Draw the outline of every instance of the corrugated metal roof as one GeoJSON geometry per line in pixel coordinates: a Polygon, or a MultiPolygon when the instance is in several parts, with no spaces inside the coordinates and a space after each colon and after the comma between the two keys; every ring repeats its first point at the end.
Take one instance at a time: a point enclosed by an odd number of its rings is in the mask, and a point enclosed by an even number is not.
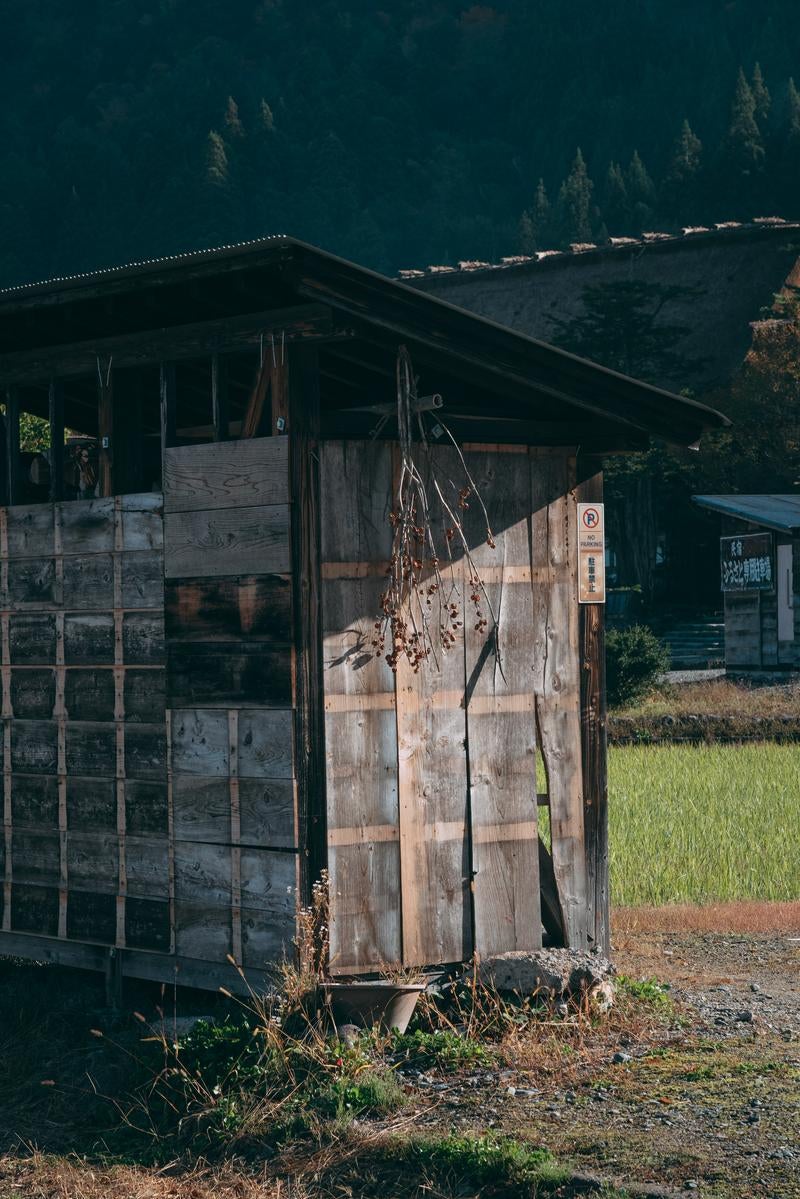
{"type": "Polygon", "coordinates": [[[202,259],[219,259],[262,247],[275,242],[291,242],[291,238],[284,234],[270,234],[256,239],[181,252],[175,254],[139,260],[64,276],[56,276],[0,288],[0,300],[29,292],[48,291],[70,284],[99,281],[108,277],[131,275],[143,270],[164,265],[178,265],[202,259]]]}
{"type": "Polygon", "coordinates": [[[767,495],[700,495],[692,497],[694,502],[700,506],[713,510],[775,530],[789,533],[800,530],[800,495],[769,494],[767,495]]]}

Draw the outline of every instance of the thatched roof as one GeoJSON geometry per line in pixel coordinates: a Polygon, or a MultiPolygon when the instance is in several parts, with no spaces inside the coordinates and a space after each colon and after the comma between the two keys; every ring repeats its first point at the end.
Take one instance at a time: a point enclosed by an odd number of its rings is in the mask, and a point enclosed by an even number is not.
{"type": "MultiPolygon", "coordinates": [[[[644,233],[641,238],[614,238],[603,247],[574,247],[568,251],[540,251],[531,257],[517,256],[480,269],[429,268],[427,272],[401,272],[406,283],[541,340],[552,339],[556,327],[553,318],[567,322],[584,314],[584,289],[634,280],[689,289],[692,294],[666,303],[658,319],[688,329],[679,350],[688,361],[702,360],[687,382],[698,391],[725,384],[745,357],[750,344],[752,322],[764,315],[785,283],[800,284],[800,224],[766,216],[747,224],[721,222],[712,228],[691,225],[677,235],[655,231],[644,233]]],[[[649,380],[662,387],[684,386],[688,380],[665,376],[649,380]]]]}

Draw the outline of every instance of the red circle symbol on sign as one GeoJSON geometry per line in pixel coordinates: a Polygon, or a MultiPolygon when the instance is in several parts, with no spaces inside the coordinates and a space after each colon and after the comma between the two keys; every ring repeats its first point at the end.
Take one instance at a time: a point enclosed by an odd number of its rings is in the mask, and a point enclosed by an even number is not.
{"type": "Polygon", "coordinates": [[[586,528],[593,529],[598,526],[600,519],[598,510],[594,508],[587,508],[582,515],[582,520],[586,528]]]}

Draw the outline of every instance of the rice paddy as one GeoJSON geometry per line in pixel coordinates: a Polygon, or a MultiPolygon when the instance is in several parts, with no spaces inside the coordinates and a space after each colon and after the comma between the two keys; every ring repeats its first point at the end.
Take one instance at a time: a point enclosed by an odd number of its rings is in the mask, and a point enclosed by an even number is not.
{"type": "Polygon", "coordinates": [[[616,747],[609,748],[610,870],[612,903],[616,906],[662,905],[680,903],[704,904],[732,900],[794,900],[800,898],[800,746],[762,743],[746,745],[684,745],[616,747]]]}

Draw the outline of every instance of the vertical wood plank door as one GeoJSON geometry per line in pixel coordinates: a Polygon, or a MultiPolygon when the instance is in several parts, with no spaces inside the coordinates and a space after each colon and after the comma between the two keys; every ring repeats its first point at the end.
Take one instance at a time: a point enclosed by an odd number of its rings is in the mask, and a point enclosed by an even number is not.
{"type": "Polygon", "coordinates": [[[396,713],[393,674],[372,647],[391,546],[390,512],[392,481],[392,452],[387,445],[331,442],[320,446],[323,660],[325,724],[328,863],[331,895],[331,969],[335,972],[366,970],[402,961],[402,949],[396,713]]]}
{"type": "MultiPolygon", "coordinates": [[[[464,523],[469,549],[500,619],[502,663],[498,663],[493,639],[477,629],[470,567],[462,545],[453,545],[453,562],[442,569],[444,584],[465,616],[452,648],[416,670],[402,657],[394,674],[373,647],[392,546],[390,518],[397,478],[397,448],[383,444],[327,442],[321,448],[322,585],[328,845],[331,892],[332,969],[339,972],[373,970],[387,964],[430,965],[542,944],[538,864],[530,519],[531,489],[528,453],[506,454],[491,446],[468,454],[465,461],[487,499],[496,545],[490,548],[478,506],[467,511],[464,523]]],[[[432,451],[446,503],[457,507],[465,467],[453,448],[437,447],[432,451]]],[[[430,486],[431,521],[440,545],[452,520],[430,486]]],[[[424,478],[431,462],[420,454],[418,465],[424,478]]],[[[477,605],[487,613],[486,596],[477,605]]]]}
{"type": "Polygon", "coordinates": [[[533,596],[531,587],[530,532],[531,493],[528,457],[526,447],[488,447],[466,453],[466,464],[487,510],[485,515],[473,494],[465,521],[471,556],[488,595],[470,587],[467,596],[466,681],[475,918],[475,945],[478,955],[537,948],[542,940],[539,873],[534,688],[533,596]],[[497,620],[497,648],[475,629],[475,607],[470,595],[492,622],[487,600],[497,620]],[[493,534],[494,548],[487,544],[486,516],[493,534]]]}
{"type": "MultiPolygon", "coordinates": [[[[405,655],[399,659],[396,675],[400,837],[404,962],[408,965],[439,964],[467,959],[473,950],[473,921],[470,890],[471,866],[468,820],[468,785],[466,743],[464,629],[454,630],[455,644],[442,651],[435,634],[438,623],[438,597],[433,597],[431,622],[434,654],[415,671],[405,655]]],[[[428,457],[418,449],[415,463],[426,488],[431,526],[442,557],[442,600],[453,602],[463,611],[465,590],[462,547],[453,546],[453,568],[445,564],[445,531],[453,522],[437,491],[437,486],[449,506],[456,509],[462,469],[455,449],[437,446],[428,457]]]]}

